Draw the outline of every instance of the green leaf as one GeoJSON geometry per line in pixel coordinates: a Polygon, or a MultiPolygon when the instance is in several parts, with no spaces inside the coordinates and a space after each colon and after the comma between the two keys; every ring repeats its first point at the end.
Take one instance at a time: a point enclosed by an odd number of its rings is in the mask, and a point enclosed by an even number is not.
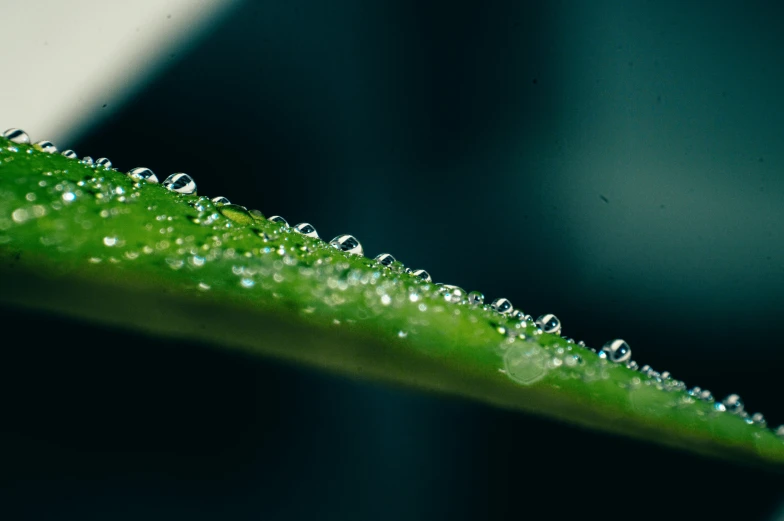
{"type": "Polygon", "coordinates": [[[784,462],[784,442],[771,431],[689,395],[676,380],[655,378],[599,357],[593,351],[541,330],[535,325],[466,301],[460,290],[436,285],[405,271],[398,261],[388,266],[362,256],[350,254],[237,205],[219,205],[197,195],[182,195],[112,170],[0,139],[0,301],[159,334],[210,342],[215,345],[293,360],[362,378],[371,378],[459,395],[503,407],[518,409],[589,427],[742,462],[780,468],[784,462]]]}

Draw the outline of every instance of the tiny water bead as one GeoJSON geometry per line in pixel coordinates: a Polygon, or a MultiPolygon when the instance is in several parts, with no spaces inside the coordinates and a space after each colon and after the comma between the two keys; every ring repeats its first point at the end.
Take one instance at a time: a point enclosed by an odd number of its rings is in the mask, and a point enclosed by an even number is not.
{"type": "Polygon", "coordinates": [[[376,256],[374,260],[375,260],[384,266],[388,267],[396,261],[396,260],[391,254],[383,253],[376,256]]]}
{"type": "Polygon", "coordinates": [[[95,163],[94,162],[91,156],[84,156],[81,161],[83,163],[86,165],[91,166],[95,163]]]}
{"type": "Polygon", "coordinates": [[[223,204],[218,207],[218,211],[224,216],[236,223],[246,225],[254,223],[254,219],[250,214],[245,207],[233,204],[223,204]]]}
{"type": "Polygon", "coordinates": [[[339,235],[330,241],[330,245],[344,252],[354,255],[363,256],[364,252],[362,245],[356,238],[351,235],[339,235]]]}
{"type": "Polygon", "coordinates": [[[98,158],[95,162],[96,167],[101,167],[106,169],[110,169],[112,167],[112,163],[108,158],[102,157],[103,158],[98,158]]]}
{"type": "Polygon", "coordinates": [[[149,183],[158,183],[159,181],[157,177],[151,169],[143,167],[137,167],[130,170],[128,174],[132,179],[145,181],[149,183]]]}
{"type": "Polygon", "coordinates": [[[604,344],[599,353],[600,357],[608,359],[615,363],[624,363],[630,360],[632,352],[628,344],[623,339],[615,339],[604,344]]]}
{"type": "Polygon", "coordinates": [[[741,414],[744,410],[744,405],[739,395],[735,394],[731,394],[725,398],[722,402],[727,411],[736,414],[741,414]]]}
{"type": "Polygon", "coordinates": [[[197,191],[196,184],[192,177],[185,173],[174,173],[166,178],[162,184],[167,189],[183,195],[195,195],[197,191]]]}
{"type": "Polygon", "coordinates": [[[71,159],[75,159],[79,158],[75,151],[69,149],[62,152],[61,155],[67,158],[71,159]]]}
{"type": "Polygon", "coordinates": [[[316,238],[320,238],[315,228],[311,224],[307,223],[299,223],[293,228],[296,232],[309,237],[316,238]]]}
{"type": "Polygon", "coordinates": [[[423,280],[427,282],[432,282],[432,278],[428,272],[422,269],[418,269],[411,272],[412,275],[423,280]]]}
{"type": "Polygon", "coordinates": [[[216,205],[226,205],[230,204],[230,202],[228,198],[222,196],[218,196],[211,199],[212,203],[216,205]]]}
{"type": "Polygon", "coordinates": [[[52,154],[57,152],[57,147],[51,142],[46,140],[42,140],[34,144],[34,147],[39,150],[47,153],[52,154]]]}
{"type": "Polygon", "coordinates": [[[280,224],[284,226],[286,228],[290,227],[289,226],[288,222],[282,217],[277,215],[273,215],[268,218],[268,221],[280,224]]]}
{"type": "Polygon", "coordinates": [[[3,132],[3,137],[14,143],[19,144],[29,144],[31,141],[29,136],[24,130],[16,128],[10,128],[3,132]]]}
{"type": "Polygon", "coordinates": [[[439,292],[443,295],[444,299],[448,302],[459,304],[464,302],[467,298],[466,292],[461,288],[457,286],[446,284],[437,284],[439,292]]]}
{"type": "Polygon", "coordinates": [[[467,297],[468,303],[471,305],[478,306],[484,304],[485,295],[478,291],[471,291],[467,297]]]}
{"type": "Polygon", "coordinates": [[[560,334],[562,326],[560,320],[553,314],[546,314],[540,316],[536,321],[536,325],[541,328],[543,332],[547,333],[556,334],[560,334]]]}
{"type": "Polygon", "coordinates": [[[501,314],[508,314],[512,312],[513,308],[512,303],[508,299],[502,298],[496,298],[491,304],[491,308],[495,311],[501,314]]]}

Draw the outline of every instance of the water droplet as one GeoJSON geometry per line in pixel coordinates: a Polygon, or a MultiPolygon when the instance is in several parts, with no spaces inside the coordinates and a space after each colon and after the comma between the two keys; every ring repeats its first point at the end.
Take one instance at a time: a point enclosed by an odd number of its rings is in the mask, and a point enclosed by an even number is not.
{"type": "Polygon", "coordinates": [[[400,338],[406,338],[408,335],[408,333],[401,330],[400,332],[399,330],[397,336],[400,338]]]}
{"type": "Polygon", "coordinates": [[[298,223],[294,228],[295,231],[306,236],[314,238],[319,238],[318,234],[315,228],[311,224],[307,223],[298,223]]]}
{"type": "Polygon", "coordinates": [[[282,225],[286,228],[290,227],[289,226],[288,222],[282,217],[277,215],[274,215],[270,217],[269,216],[268,221],[280,224],[282,225]]]}
{"type": "Polygon", "coordinates": [[[69,149],[62,152],[61,155],[65,157],[70,159],[74,159],[78,158],[78,156],[75,151],[69,149]]]}
{"type": "Polygon", "coordinates": [[[628,363],[627,361],[626,367],[631,370],[636,371],[639,367],[638,363],[636,361],[632,360],[631,359],[628,363]]]}
{"type": "Polygon", "coordinates": [[[3,137],[9,140],[14,143],[21,144],[30,144],[30,137],[26,132],[21,129],[15,128],[9,128],[3,133],[3,137]]]}
{"type": "Polygon", "coordinates": [[[432,282],[432,278],[428,272],[422,269],[418,269],[420,270],[415,270],[411,273],[412,275],[421,279],[427,282],[432,282]]]}
{"type": "Polygon", "coordinates": [[[102,157],[103,158],[99,158],[95,161],[95,165],[102,168],[109,169],[112,167],[112,163],[108,158],[102,157]]]}
{"type": "Polygon", "coordinates": [[[467,297],[466,291],[459,287],[453,285],[443,284],[438,284],[439,288],[439,292],[443,295],[446,301],[452,303],[459,304],[465,301],[467,297]]]}
{"type": "Polygon", "coordinates": [[[84,156],[81,161],[83,163],[87,165],[93,165],[94,163],[94,162],[91,156],[84,156]]]}
{"type": "Polygon", "coordinates": [[[103,238],[103,242],[105,246],[112,247],[116,245],[118,241],[117,237],[108,237],[108,236],[103,238]]]}
{"type": "Polygon", "coordinates": [[[212,203],[216,205],[221,205],[230,204],[230,202],[228,198],[222,196],[218,196],[211,199],[212,203]]]}
{"type": "Polygon", "coordinates": [[[695,398],[699,398],[702,391],[702,389],[698,386],[696,386],[691,389],[690,388],[687,392],[688,395],[695,398]]]}
{"type": "Polygon", "coordinates": [[[484,296],[481,292],[477,291],[471,291],[468,295],[467,299],[470,305],[482,305],[484,302],[484,296]]]}
{"type": "Polygon", "coordinates": [[[255,221],[243,206],[232,204],[226,204],[219,206],[218,211],[223,215],[236,223],[246,225],[251,224],[255,221]]]}
{"type": "Polygon", "coordinates": [[[363,248],[359,241],[354,237],[350,235],[340,235],[330,241],[330,245],[344,252],[354,255],[362,256],[364,253],[363,248]]]}
{"type": "Polygon", "coordinates": [[[137,167],[130,170],[128,174],[132,179],[141,180],[145,181],[149,183],[158,183],[159,181],[156,175],[149,168],[141,167],[137,167]]]}
{"type": "Polygon", "coordinates": [[[546,314],[540,316],[536,321],[536,325],[544,331],[545,333],[560,334],[562,325],[560,321],[555,315],[551,314],[546,314]]]}
{"type": "Polygon", "coordinates": [[[496,298],[491,304],[491,308],[497,312],[501,314],[507,314],[512,312],[513,308],[512,304],[508,299],[502,298],[496,298]]]}
{"type": "Polygon", "coordinates": [[[631,349],[625,341],[621,339],[615,339],[604,344],[599,353],[599,357],[606,358],[615,363],[624,363],[631,359],[631,349]]]}
{"type": "Polygon", "coordinates": [[[42,140],[34,144],[34,147],[40,151],[52,154],[57,152],[56,146],[51,142],[46,140],[42,140]]]}
{"type": "Polygon", "coordinates": [[[713,402],[714,398],[710,390],[705,389],[700,392],[698,396],[700,400],[708,402],[713,402]]]}
{"type": "Polygon", "coordinates": [[[256,209],[252,209],[248,211],[250,212],[249,213],[253,219],[258,220],[265,220],[265,218],[262,212],[256,209]]]}
{"type": "Polygon", "coordinates": [[[197,191],[196,184],[192,177],[185,173],[174,173],[166,178],[162,184],[166,189],[185,195],[195,195],[197,191]]]}
{"type": "Polygon", "coordinates": [[[775,431],[774,431],[776,435],[782,438],[784,438],[784,425],[779,425],[781,426],[777,427],[775,431]]]}
{"type": "Polygon", "coordinates": [[[742,413],[744,409],[744,405],[740,397],[736,394],[731,394],[725,398],[722,402],[726,410],[734,414],[738,414],[742,413]]]}
{"type": "Polygon", "coordinates": [[[248,278],[242,278],[240,282],[242,286],[246,288],[250,288],[254,286],[256,284],[255,283],[252,279],[248,278]]]}
{"type": "Polygon", "coordinates": [[[376,256],[375,260],[384,266],[389,266],[393,263],[394,263],[396,259],[390,254],[386,253],[383,253],[376,256]]]}
{"type": "Polygon", "coordinates": [[[756,425],[762,428],[766,427],[767,423],[763,415],[764,414],[757,412],[759,413],[754,413],[750,418],[752,424],[756,425]]]}
{"type": "Polygon", "coordinates": [[[515,319],[516,320],[521,321],[525,320],[525,314],[522,310],[516,309],[510,313],[511,318],[515,319]]]}

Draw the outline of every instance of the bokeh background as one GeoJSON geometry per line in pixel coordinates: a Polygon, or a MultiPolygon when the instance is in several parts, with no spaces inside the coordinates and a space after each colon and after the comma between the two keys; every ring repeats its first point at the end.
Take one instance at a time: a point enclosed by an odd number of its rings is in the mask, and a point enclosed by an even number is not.
{"type": "MultiPolygon", "coordinates": [[[[550,1],[284,1],[36,2],[41,9],[0,6],[0,28],[12,31],[1,51],[0,127],[16,126],[85,155],[108,157],[121,169],[147,165],[161,175],[184,170],[195,177],[200,192],[315,226],[323,238],[349,232],[361,240],[369,257],[387,251],[411,267],[428,269],[435,280],[506,298],[533,316],[552,311],[564,321],[564,334],[597,345],[619,336],[631,343],[635,359],[722,397],[734,391],[773,425],[784,423],[780,392],[784,353],[779,326],[784,288],[784,79],[782,6],[773,2],[572,0],[550,1]]],[[[0,368],[0,507],[13,519],[273,519],[400,520],[552,518],[784,519],[782,480],[779,476],[461,400],[350,380],[298,367],[12,309],[1,310],[8,341],[0,368]]]]}

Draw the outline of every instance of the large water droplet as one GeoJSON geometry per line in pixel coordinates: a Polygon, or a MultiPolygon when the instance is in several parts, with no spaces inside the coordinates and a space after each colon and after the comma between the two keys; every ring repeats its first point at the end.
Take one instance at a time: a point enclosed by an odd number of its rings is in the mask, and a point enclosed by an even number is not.
{"type": "Polygon", "coordinates": [[[625,341],[621,339],[615,339],[604,344],[599,354],[600,357],[606,358],[615,363],[624,363],[631,359],[631,349],[625,341]]]}
{"type": "Polygon", "coordinates": [[[268,221],[280,224],[284,226],[286,228],[290,227],[289,226],[288,222],[282,217],[277,215],[273,215],[268,218],[268,221]]]}
{"type": "Polygon", "coordinates": [[[218,211],[223,215],[236,223],[245,225],[252,224],[254,220],[245,207],[233,204],[226,204],[219,206],[218,211]]]}
{"type": "Polygon", "coordinates": [[[536,321],[536,325],[544,331],[545,333],[560,334],[562,326],[560,320],[553,314],[546,314],[540,316],[536,321]]]}
{"type": "Polygon", "coordinates": [[[350,235],[341,235],[335,238],[329,243],[334,247],[349,254],[362,256],[364,253],[363,248],[359,241],[354,237],[350,235]]]}
{"type": "Polygon", "coordinates": [[[465,291],[461,288],[457,286],[445,284],[436,284],[439,288],[439,292],[443,295],[445,300],[449,302],[458,304],[463,302],[467,299],[467,295],[465,291]]]}
{"type": "Polygon", "coordinates": [[[386,253],[382,253],[382,254],[377,255],[374,260],[375,260],[384,266],[389,266],[393,263],[394,263],[396,259],[390,254],[386,253]]]}
{"type": "Polygon", "coordinates": [[[725,398],[722,402],[726,409],[728,411],[735,414],[739,414],[743,412],[744,408],[744,404],[738,394],[731,394],[725,398]]]}
{"type": "Polygon", "coordinates": [[[197,190],[196,184],[192,177],[185,173],[174,173],[166,178],[162,184],[166,189],[185,195],[192,195],[196,194],[197,190]]]}
{"type": "Polygon", "coordinates": [[[65,157],[70,159],[74,159],[78,158],[78,156],[75,151],[69,149],[62,152],[61,155],[65,157]]]}
{"type": "Polygon", "coordinates": [[[427,282],[432,282],[432,278],[428,272],[422,269],[418,269],[420,270],[415,270],[411,273],[412,275],[421,279],[427,282]]]}
{"type": "Polygon", "coordinates": [[[508,314],[512,312],[513,308],[512,303],[508,299],[502,298],[496,298],[491,304],[491,308],[497,312],[501,314],[508,314]]]}
{"type": "Polygon", "coordinates": [[[311,224],[307,223],[298,223],[294,228],[295,231],[306,236],[314,238],[319,238],[318,234],[315,228],[311,224]]]}
{"type": "Polygon", "coordinates": [[[230,204],[230,202],[228,198],[222,196],[218,196],[211,199],[212,203],[216,205],[223,205],[230,204]]]}
{"type": "Polygon", "coordinates": [[[137,167],[130,170],[128,174],[132,179],[145,181],[149,183],[158,183],[159,181],[156,175],[149,168],[141,167],[137,167]]]}
{"type": "Polygon", "coordinates": [[[483,305],[485,297],[481,292],[477,291],[471,291],[468,295],[467,299],[470,305],[483,305]]]}
{"type": "Polygon", "coordinates": [[[34,144],[34,147],[40,151],[52,154],[57,152],[56,146],[51,142],[46,140],[42,140],[34,144]]]}
{"type": "Polygon", "coordinates": [[[4,137],[12,142],[19,144],[30,144],[30,137],[26,132],[21,129],[15,128],[9,128],[3,133],[3,137],[4,137]]]}
{"type": "Polygon", "coordinates": [[[112,163],[108,158],[102,157],[103,158],[98,158],[95,162],[96,167],[101,167],[107,169],[111,168],[112,167],[112,163]]]}

